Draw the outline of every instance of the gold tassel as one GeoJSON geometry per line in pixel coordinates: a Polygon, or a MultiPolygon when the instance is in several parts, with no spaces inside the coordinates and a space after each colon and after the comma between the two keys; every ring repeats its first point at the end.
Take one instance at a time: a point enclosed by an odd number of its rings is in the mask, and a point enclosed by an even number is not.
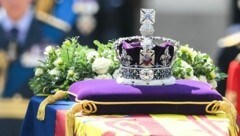
{"type": "Polygon", "coordinates": [[[234,106],[230,101],[223,97],[223,101],[214,101],[207,105],[206,110],[206,112],[210,113],[215,114],[221,111],[224,112],[225,112],[226,115],[229,120],[229,131],[231,136],[238,136],[239,132],[239,129],[237,123],[237,112],[234,106]]]}
{"type": "Polygon", "coordinates": [[[224,100],[220,105],[220,110],[224,111],[226,114],[226,115],[229,119],[230,125],[229,129],[231,136],[238,136],[239,132],[239,129],[237,123],[237,112],[234,106],[228,99],[224,98],[222,99],[224,100]]]}
{"type": "Polygon", "coordinates": [[[95,103],[93,102],[95,101],[82,100],[84,101],[76,100],[78,102],[74,104],[68,112],[67,110],[66,119],[66,134],[64,135],[69,136],[73,136],[76,132],[77,134],[77,129],[75,129],[75,114],[79,112],[81,112],[83,114],[88,114],[95,113],[97,111],[97,107],[95,103]]]}
{"type": "Polygon", "coordinates": [[[66,119],[66,136],[74,136],[74,132],[75,120],[75,114],[78,112],[82,111],[82,105],[83,107],[82,103],[75,103],[71,108],[68,112],[67,110],[66,119]]]}
{"type": "Polygon", "coordinates": [[[48,104],[52,104],[58,100],[64,99],[67,95],[67,91],[58,91],[53,95],[51,95],[44,99],[39,106],[37,115],[37,119],[41,121],[43,121],[45,118],[45,109],[48,104]]]}

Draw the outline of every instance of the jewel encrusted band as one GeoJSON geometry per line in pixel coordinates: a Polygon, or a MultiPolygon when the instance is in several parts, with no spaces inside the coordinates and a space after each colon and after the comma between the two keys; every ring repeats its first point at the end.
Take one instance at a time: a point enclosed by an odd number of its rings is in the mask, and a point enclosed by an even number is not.
{"type": "Polygon", "coordinates": [[[171,71],[171,67],[157,68],[137,68],[129,67],[125,67],[121,66],[119,71],[120,77],[127,79],[134,79],[146,81],[155,80],[159,80],[168,78],[172,76],[171,71]]]}

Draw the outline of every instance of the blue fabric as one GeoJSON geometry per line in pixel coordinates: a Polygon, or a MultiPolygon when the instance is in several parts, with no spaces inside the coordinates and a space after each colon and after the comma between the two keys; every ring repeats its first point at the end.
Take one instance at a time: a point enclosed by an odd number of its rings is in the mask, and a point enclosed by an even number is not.
{"type": "MultiPolygon", "coordinates": [[[[19,59],[15,61],[11,63],[11,64],[8,71],[8,79],[6,85],[6,89],[4,90],[8,90],[3,93],[3,97],[12,97],[16,92],[16,91],[20,90],[24,90],[28,84],[27,84],[30,78],[34,75],[33,68],[27,68],[23,66],[22,65],[19,59]]],[[[28,89],[27,91],[29,91],[28,89]]],[[[26,96],[25,94],[24,96],[26,96]]]]}
{"type": "MultiPolygon", "coordinates": [[[[63,21],[71,26],[73,26],[74,25],[77,18],[77,14],[74,13],[72,9],[74,2],[73,0],[63,0],[60,2],[55,4],[52,15],[57,18],[63,21]]],[[[51,42],[60,44],[59,41],[62,41],[65,35],[65,31],[64,33],[62,30],[55,28],[51,26],[46,25],[43,30],[45,35],[50,39],[47,39],[51,42]]]]}
{"type": "Polygon", "coordinates": [[[46,107],[46,111],[45,120],[43,121],[39,121],[36,117],[39,105],[44,99],[46,97],[41,97],[35,96],[31,98],[31,99],[28,106],[27,112],[24,119],[20,136],[54,136],[55,130],[56,111],[59,110],[65,110],[70,109],[72,105],[75,102],[66,101],[64,100],[58,101],[54,104],[53,105],[49,105],[46,107]]]}
{"type": "Polygon", "coordinates": [[[53,12],[53,15],[58,18],[64,21],[70,25],[73,25],[75,23],[77,15],[74,12],[72,8],[74,3],[74,0],[62,0],[62,2],[58,3],[56,3],[55,8],[53,12]]]}

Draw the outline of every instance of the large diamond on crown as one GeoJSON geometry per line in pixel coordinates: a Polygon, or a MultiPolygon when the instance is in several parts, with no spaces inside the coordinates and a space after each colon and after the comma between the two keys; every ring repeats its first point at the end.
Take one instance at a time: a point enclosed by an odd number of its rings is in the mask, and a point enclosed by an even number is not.
{"type": "Polygon", "coordinates": [[[149,81],[153,79],[154,77],[154,71],[150,69],[146,68],[145,69],[141,69],[140,72],[140,78],[145,81],[149,81]]]}

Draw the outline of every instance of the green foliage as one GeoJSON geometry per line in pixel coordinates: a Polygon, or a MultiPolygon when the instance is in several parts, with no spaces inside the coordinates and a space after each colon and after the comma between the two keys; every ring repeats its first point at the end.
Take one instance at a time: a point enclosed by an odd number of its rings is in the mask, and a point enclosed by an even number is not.
{"type": "MultiPolygon", "coordinates": [[[[103,44],[96,40],[93,42],[97,46],[97,50],[88,48],[87,46],[83,46],[78,43],[77,38],[68,39],[59,47],[48,46],[45,50],[44,54],[47,56],[40,66],[35,67],[35,76],[31,79],[29,83],[30,87],[34,92],[36,94],[52,94],[59,90],[63,90],[67,91],[70,85],[75,82],[81,80],[92,78],[102,79],[111,78],[114,74],[115,70],[119,68],[120,64],[116,57],[116,52],[114,49],[113,42],[108,42],[107,44],[103,44]]],[[[179,79],[187,79],[200,80],[211,84],[216,88],[216,81],[221,80],[226,77],[226,74],[220,72],[216,66],[213,63],[211,59],[207,54],[196,51],[186,45],[180,47],[177,52],[175,60],[173,61],[172,70],[173,76],[179,79]]]]}
{"type": "Polygon", "coordinates": [[[50,94],[55,93],[55,90],[65,90],[67,91],[70,85],[75,82],[87,78],[93,78],[99,75],[96,71],[93,70],[92,65],[97,58],[106,58],[110,62],[108,67],[106,65],[107,72],[102,74],[112,74],[119,66],[119,64],[115,57],[115,52],[113,49],[113,42],[106,43],[108,44],[103,44],[98,41],[94,41],[94,43],[98,48],[98,50],[91,49],[86,46],[83,46],[78,43],[77,38],[72,38],[66,40],[61,47],[48,46],[45,50],[44,54],[46,55],[46,59],[42,63],[41,65],[35,68],[35,76],[31,79],[29,83],[30,87],[34,92],[34,94],[50,94]]]}
{"type": "Polygon", "coordinates": [[[227,75],[225,73],[221,73],[217,67],[214,64],[210,56],[205,53],[198,52],[194,50],[192,49],[194,48],[189,48],[188,45],[184,45],[186,46],[181,46],[177,52],[176,57],[176,58],[173,63],[172,71],[174,76],[179,79],[187,79],[200,80],[206,82],[207,82],[213,85],[213,87],[216,87],[216,81],[222,80],[222,79],[226,78],[227,75]]]}

